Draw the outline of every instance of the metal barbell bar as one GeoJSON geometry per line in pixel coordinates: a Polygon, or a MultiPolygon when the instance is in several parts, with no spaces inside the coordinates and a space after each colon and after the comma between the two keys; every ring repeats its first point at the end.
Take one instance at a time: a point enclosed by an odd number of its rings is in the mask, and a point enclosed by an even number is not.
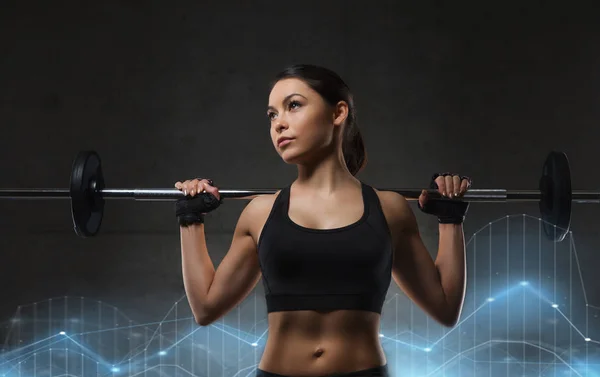
{"type": "MultiPolygon", "coordinates": [[[[519,202],[536,202],[542,199],[542,192],[538,190],[477,189],[470,189],[466,194],[455,200],[490,203],[519,202]]],[[[105,199],[147,201],[173,201],[185,197],[180,190],[163,188],[147,189],[132,189],[117,188],[96,190],[105,199]]],[[[47,189],[0,189],[0,198],[20,200],[51,199],[71,199],[71,191],[64,189],[47,189]]],[[[279,189],[248,189],[230,190],[224,189],[218,191],[223,199],[233,199],[250,200],[257,196],[275,194],[279,189]]],[[[572,202],[587,204],[600,204],[600,191],[572,191],[572,202]]],[[[422,189],[398,188],[379,188],[380,191],[392,191],[398,193],[411,201],[417,200],[421,193],[422,189]]],[[[452,200],[443,197],[435,190],[426,190],[431,199],[452,200]]]]}
{"type": "MultiPolygon", "coordinates": [[[[104,187],[104,178],[99,155],[93,151],[85,151],[79,153],[73,163],[69,189],[40,188],[36,189],[0,189],[0,199],[26,200],[45,199],[70,199],[75,230],[78,235],[85,237],[94,236],[99,230],[103,215],[104,199],[126,199],[144,201],[172,201],[185,197],[181,191],[174,189],[108,189],[104,187]]],[[[546,159],[537,190],[475,189],[471,189],[460,198],[450,199],[443,197],[435,190],[427,190],[431,200],[459,200],[473,202],[501,203],[508,202],[539,202],[546,235],[554,241],[562,241],[570,229],[571,203],[600,203],[600,191],[572,191],[569,163],[565,153],[552,151],[546,159]]],[[[223,199],[243,199],[248,200],[261,195],[275,194],[278,189],[244,189],[230,190],[224,189],[218,191],[223,199]]],[[[381,188],[382,191],[393,191],[402,195],[408,200],[417,200],[421,193],[422,189],[381,188]]]]}

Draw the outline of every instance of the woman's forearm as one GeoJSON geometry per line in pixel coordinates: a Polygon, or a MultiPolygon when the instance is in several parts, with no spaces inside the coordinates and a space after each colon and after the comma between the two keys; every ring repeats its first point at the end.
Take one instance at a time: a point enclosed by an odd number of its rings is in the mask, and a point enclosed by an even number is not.
{"type": "Polygon", "coordinates": [[[203,224],[198,224],[185,227],[180,227],[181,247],[182,257],[182,274],[187,298],[196,321],[201,321],[206,314],[208,305],[207,301],[209,289],[213,281],[215,273],[215,269],[212,261],[208,253],[203,224]]]}
{"type": "Polygon", "coordinates": [[[438,270],[442,287],[446,298],[446,302],[448,306],[448,315],[451,323],[455,323],[458,319],[463,305],[466,287],[466,254],[465,249],[464,234],[462,225],[450,224],[439,224],[439,231],[440,235],[438,252],[435,264],[438,270]]]}

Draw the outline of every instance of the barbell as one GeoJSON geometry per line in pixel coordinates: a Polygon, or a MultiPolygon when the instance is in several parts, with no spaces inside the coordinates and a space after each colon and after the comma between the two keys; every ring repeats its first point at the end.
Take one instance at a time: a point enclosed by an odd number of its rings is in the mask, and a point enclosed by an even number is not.
{"type": "MultiPolygon", "coordinates": [[[[147,201],[173,201],[184,197],[183,193],[176,189],[106,189],[100,156],[94,151],[83,151],[78,153],[72,165],[69,189],[40,188],[34,189],[0,189],[0,199],[24,200],[29,199],[70,199],[73,223],[76,234],[84,238],[94,236],[99,232],[104,212],[105,199],[129,199],[147,201]]],[[[569,231],[571,218],[571,203],[600,203],[600,191],[571,191],[571,174],[567,156],[561,152],[553,151],[545,158],[538,190],[471,189],[463,197],[451,199],[443,197],[435,190],[427,190],[431,200],[459,200],[473,202],[525,202],[538,201],[545,234],[552,241],[561,242],[569,231]]],[[[222,199],[251,199],[257,196],[277,193],[277,189],[244,189],[228,190],[219,190],[222,199]]],[[[397,192],[409,200],[417,200],[423,189],[413,189],[383,188],[379,190],[397,192]]]]}

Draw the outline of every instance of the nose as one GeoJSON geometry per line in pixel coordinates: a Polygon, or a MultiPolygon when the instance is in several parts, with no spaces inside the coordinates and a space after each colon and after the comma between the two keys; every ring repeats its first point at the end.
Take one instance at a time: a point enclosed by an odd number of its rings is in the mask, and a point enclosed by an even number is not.
{"type": "Polygon", "coordinates": [[[281,133],[282,131],[287,129],[288,128],[288,124],[285,122],[281,120],[278,120],[276,125],[275,128],[275,129],[277,133],[281,133]]]}

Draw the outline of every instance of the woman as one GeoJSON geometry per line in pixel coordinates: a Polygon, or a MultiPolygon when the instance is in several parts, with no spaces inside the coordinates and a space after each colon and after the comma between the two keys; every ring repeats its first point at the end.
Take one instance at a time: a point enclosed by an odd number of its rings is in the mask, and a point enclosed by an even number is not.
{"type": "MultiPolygon", "coordinates": [[[[353,98],[347,86],[338,75],[324,68],[310,65],[296,65],[277,75],[269,96],[268,116],[272,142],[283,160],[298,167],[298,177],[292,184],[274,194],[256,197],[244,209],[237,224],[230,249],[216,271],[207,251],[202,216],[219,205],[219,191],[210,180],[196,179],[174,184],[188,196],[178,202],[177,212],[180,223],[183,277],[189,303],[197,322],[204,327],[217,320],[242,301],[256,285],[262,275],[266,295],[269,334],[256,376],[388,376],[387,363],[378,335],[381,310],[392,277],[401,289],[433,318],[446,326],[453,326],[459,317],[465,293],[465,249],[462,225],[468,204],[459,200],[428,200],[425,189],[419,198],[419,209],[438,216],[440,238],[437,259],[433,261],[421,240],[414,215],[405,198],[395,192],[377,191],[354,177],[367,162],[363,141],[357,126],[353,98]],[[195,205],[190,204],[190,198],[205,192],[204,199],[195,205]],[[209,193],[216,202],[206,207],[209,193]]],[[[470,179],[455,175],[434,175],[435,187],[449,199],[463,195],[470,187],[470,179]]]]}

